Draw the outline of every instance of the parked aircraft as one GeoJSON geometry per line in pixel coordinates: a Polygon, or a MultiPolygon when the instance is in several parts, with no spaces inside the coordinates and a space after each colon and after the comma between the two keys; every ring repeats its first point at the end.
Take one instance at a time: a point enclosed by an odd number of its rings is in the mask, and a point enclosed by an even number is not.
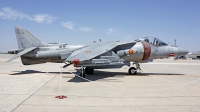
{"type": "Polygon", "coordinates": [[[189,52],[179,47],[169,45],[162,41],[156,38],[148,37],[132,41],[116,41],[98,42],[86,44],[78,45],[68,45],[64,43],[53,43],[49,44],[42,42],[26,30],[19,26],[14,26],[19,49],[17,50],[7,51],[11,54],[16,54],[15,56],[8,60],[8,62],[20,57],[23,64],[26,65],[39,64],[49,62],[61,63],[65,63],[64,68],[73,63],[74,67],[81,67],[83,72],[80,75],[85,78],[85,74],[94,74],[94,69],[115,68],[120,68],[125,65],[131,66],[136,65],[136,67],[130,67],[128,71],[129,74],[136,74],[140,67],[139,63],[147,62],[153,59],[162,58],[166,58],[172,56],[179,56],[184,55],[189,52]],[[131,62],[135,62],[132,65],[131,62]]]}

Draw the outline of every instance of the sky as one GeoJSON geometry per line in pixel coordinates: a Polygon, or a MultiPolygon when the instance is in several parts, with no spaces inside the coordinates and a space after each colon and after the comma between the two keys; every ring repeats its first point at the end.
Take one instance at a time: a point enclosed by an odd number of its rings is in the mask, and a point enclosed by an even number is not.
{"type": "Polygon", "coordinates": [[[51,43],[55,42],[59,43],[76,44],[82,44],[100,40],[104,41],[129,40],[134,40],[149,36],[155,37],[171,45],[175,44],[174,40],[176,39],[176,45],[189,51],[190,52],[195,52],[200,50],[200,0],[0,0],[0,52],[6,52],[13,49],[18,49],[14,28],[15,25],[21,26],[27,30],[40,40],[47,43],[51,43]]]}

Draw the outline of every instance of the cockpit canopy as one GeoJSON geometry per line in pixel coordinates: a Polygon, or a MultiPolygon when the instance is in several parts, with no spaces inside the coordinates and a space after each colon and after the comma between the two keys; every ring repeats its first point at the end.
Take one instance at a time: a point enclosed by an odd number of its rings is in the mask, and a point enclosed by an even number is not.
{"type": "Polygon", "coordinates": [[[138,40],[144,41],[156,46],[162,46],[169,45],[164,42],[154,37],[145,37],[143,38],[138,40]]]}

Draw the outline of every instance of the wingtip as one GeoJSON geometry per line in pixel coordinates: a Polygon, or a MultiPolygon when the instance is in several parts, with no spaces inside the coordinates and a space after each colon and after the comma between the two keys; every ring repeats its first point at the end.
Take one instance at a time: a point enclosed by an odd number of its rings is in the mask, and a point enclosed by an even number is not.
{"type": "Polygon", "coordinates": [[[16,29],[20,29],[18,28],[23,29],[23,27],[16,25],[13,27],[16,29]]]}
{"type": "Polygon", "coordinates": [[[9,62],[13,60],[12,58],[7,61],[5,62],[9,62]]]}

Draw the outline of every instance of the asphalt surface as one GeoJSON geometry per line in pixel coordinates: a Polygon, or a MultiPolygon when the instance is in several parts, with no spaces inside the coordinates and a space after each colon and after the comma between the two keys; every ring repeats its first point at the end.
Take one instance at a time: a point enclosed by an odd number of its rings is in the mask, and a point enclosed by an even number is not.
{"type": "Polygon", "coordinates": [[[56,112],[54,111],[64,112],[68,111],[73,112],[114,112],[122,112],[120,111],[129,112],[137,111],[160,112],[200,112],[200,61],[195,60],[179,60],[175,61],[171,59],[160,59],[150,63],[142,64],[141,65],[143,72],[137,75],[127,75],[128,67],[124,67],[120,69],[113,69],[95,70],[95,75],[86,75],[86,79],[82,79],[79,77],[75,76],[76,72],[74,67],[70,66],[62,71],[61,76],[60,74],[62,63],[50,63],[26,66],[22,65],[20,58],[8,63],[6,61],[13,56],[12,55],[0,54],[0,112],[56,112]],[[62,99],[54,98],[59,95],[64,95],[68,98],[62,99]],[[62,87],[60,89],[60,79],[62,87]]]}

